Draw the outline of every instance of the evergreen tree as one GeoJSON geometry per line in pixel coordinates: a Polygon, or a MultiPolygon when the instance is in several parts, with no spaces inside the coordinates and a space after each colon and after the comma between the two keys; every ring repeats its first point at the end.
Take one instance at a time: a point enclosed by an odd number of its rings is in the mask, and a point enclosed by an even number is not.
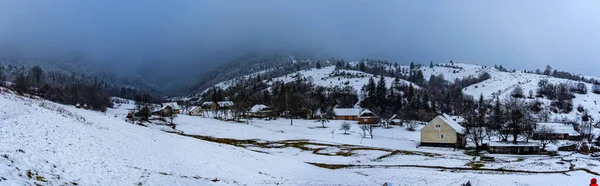
{"type": "Polygon", "coordinates": [[[386,95],[387,89],[385,79],[383,76],[380,76],[380,78],[377,84],[376,89],[375,95],[377,100],[376,103],[377,105],[381,105],[385,104],[386,95]]]}
{"type": "Polygon", "coordinates": [[[316,65],[316,66],[317,69],[321,69],[322,68],[319,60],[316,65]]]}
{"type": "Polygon", "coordinates": [[[43,85],[44,81],[44,73],[40,66],[35,66],[31,68],[27,76],[27,78],[29,82],[31,85],[37,87],[35,88],[39,88],[43,85]]]}
{"type": "Polygon", "coordinates": [[[415,67],[414,61],[413,63],[411,60],[410,66],[410,70],[413,70],[415,67]]]}
{"type": "Polygon", "coordinates": [[[430,68],[433,68],[434,66],[431,60],[430,62],[430,68]]]}
{"type": "Polygon", "coordinates": [[[362,60],[359,64],[359,71],[365,72],[366,70],[366,66],[364,62],[362,60]]]}
{"type": "Polygon", "coordinates": [[[368,97],[373,97],[375,95],[376,85],[373,78],[371,77],[369,80],[368,84],[366,85],[366,89],[365,89],[367,93],[368,97]]]}
{"type": "Polygon", "coordinates": [[[424,76],[422,71],[420,70],[416,72],[416,76],[415,77],[414,82],[420,85],[422,85],[424,82],[424,76]]]}
{"type": "Polygon", "coordinates": [[[4,86],[4,81],[6,81],[6,76],[4,70],[4,66],[0,64],[0,86],[4,86]]]}

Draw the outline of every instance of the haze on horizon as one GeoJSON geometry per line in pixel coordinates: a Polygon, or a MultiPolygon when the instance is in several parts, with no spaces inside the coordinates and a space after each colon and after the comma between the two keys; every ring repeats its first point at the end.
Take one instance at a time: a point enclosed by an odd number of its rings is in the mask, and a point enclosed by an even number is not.
{"type": "Polygon", "coordinates": [[[117,0],[93,1],[62,0],[58,1],[2,0],[0,4],[0,54],[43,58],[75,54],[84,56],[85,61],[113,67],[127,71],[147,71],[149,75],[176,76],[193,76],[239,56],[255,52],[295,52],[299,51],[353,60],[364,58],[385,59],[405,64],[411,61],[426,64],[430,61],[437,63],[455,61],[488,65],[501,64],[508,68],[535,70],[542,69],[548,64],[559,70],[600,76],[600,72],[594,68],[600,61],[600,1],[518,1],[404,1],[400,0],[372,1],[352,0],[310,1],[287,1],[269,0],[247,1],[239,0],[121,1],[117,0]]]}

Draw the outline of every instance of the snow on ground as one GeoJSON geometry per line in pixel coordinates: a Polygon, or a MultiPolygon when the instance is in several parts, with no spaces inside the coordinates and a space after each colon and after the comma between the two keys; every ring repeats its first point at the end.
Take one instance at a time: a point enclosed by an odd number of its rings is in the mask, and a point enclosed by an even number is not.
{"type": "Polygon", "coordinates": [[[320,168],[298,161],[230,146],[208,142],[126,123],[120,118],[91,111],[83,110],[39,100],[33,100],[1,92],[0,102],[0,185],[31,185],[36,184],[59,185],[75,183],[81,185],[254,185],[325,185],[329,184],[350,185],[372,185],[376,183],[369,180],[363,180],[353,175],[320,168]]]}
{"type": "Polygon", "coordinates": [[[338,129],[342,121],[331,121],[326,128],[319,128],[320,124],[310,120],[294,120],[294,125],[284,119],[267,121],[256,119],[249,124],[221,121],[194,116],[178,115],[175,120],[178,129],[186,135],[198,135],[236,139],[257,139],[257,144],[232,145],[206,141],[187,136],[164,132],[152,127],[144,127],[124,122],[125,114],[133,105],[124,103],[113,109],[109,109],[106,114],[57,104],[41,100],[25,98],[8,93],[0,93],[0,185],[59,185],[76,183],[80,185],[183,185],[379,185],[386,181],[398,185],[458,185],[469,180],[476,185],[585,185],[593,175],[582,171],[569,171],[570,166],[598,171],[600,162],[588,156],[563,154],[558,157],[536,156],[495,155],[497,162],[483,162],[482,168],[529,171],[563,171],[563,173],[513,173],[494,170],[468,170],[474,157],[465,155],[463,151],[444,148],[417,148],[419,133],[408,131],[403,127],[396,126],[390,129],[376,128],[373,139],[361,139],[361,132],[355,122],[347,135],[338,129]],[[331,169],[319,167],[329,165],[352,165],[342,169],[331,169]]]}
{"type": "MultiPolygon", "coordinates": [[[[364,85],[368,84],[369,78],[373,77],[376,83],[380,77],[367,73],[359,71],[349,70],[339,70],[340,74],[342,72],[352,74],[353,77],[339,77],[332,76],[335,70],[335,66],[328,66],[320,69],[314,68],[297,72],[298,73],[293,73],[280,77],[272,79],[276,81],[280,80],[284,82],[291,82],[295,80],[295,76],[299,73],[303,77],[308,79],[312,79],[314,84],[319,86],[326,87],[350,87],[355,90],[360,91],[364,85]]],[[[389,77],[385,77],[386,85],[389,88],[392,84],[395,78],[389,77]]],[[[405,80],[401,80],[402,83],[407,84],[411,83],[405,80]]],[[[418,87],[417,85],[413,84],[414,87],[418,87]]]]}
{"type": "MultiPolygon", "coordinates": [[[[308,143],[316,143],[317,145],[305,146],[311,149],[305,150],[290,147],[284,148],[262,148],[255,146],[248,149],[301,161],[315,163],[350,165],[364,165],[360,167],[332,170],[342,172],[355,173],[367,180],[389,181],[397,185],[420,185],[436,183],[440,185],[457,185],[469,179],[477,185],[536,185],[540,183],[547,185],[575,185],[584,184],[593,176],[582,171],[569,171],[571,164],[561,160],[561,157],[552,157],[543,155],[490,155],[496,157],[497,162],[473,162],[475,157],[465,155],[464,151],[445,148],[416,147],[420,133],[407,131],[404,127],[396,126],[390,129],[379,128],[374,131],[374,139],[361,139],[359,126],[355,123],[348,136],[338,129],[342,121],[334,120],[325,125],[329,128],[320,128],[320,124],[310,120],[294,120],[291,126],[289,120],[284,119],[267,121],[261,120],[252,120],[251,124],[219,121],[200,117],[186,116],[179,116],[176,121],[178,129],[187,134],[206,135],[220,138],[243,139],[256,139],[264,141],[308,140],[308,143]],[[461,168],[471,168],[471,163],[481,163],[485,169],[498,169],[524,171],[561,171],[566,173],[552,174],[514,173],[503,172],[458,170],[435,168],[416,168],[419,166],[461,168]],[[347,152],[345,148],[337,146],[332,147],[324,144],[356,145],[358,150],[353,151],[351,156],[331,156],[339,152],[347,152]],[[400,152],[391,156],[388,150],[400,152]],[[320,149],[317,154],[312,150],[320,149]],[[410,166],[400,168],[393,166],[410,166]]],[[[587,168],[593,171],[600,171],[596,166],[599,162],[588,157],[584,158],[578,157],[575,168],[587,168]]],[[[568,158],[573,156],[564,154],[568,158]]]]}
{"type": "MultiPolygon", "coordinates": [[[[570,80],[551,77],[549,76],[528,73],[518,72],[502,72],[494,69],[486,71],[491,74],[491,78],[487,80],[470,86],[463,89],[463,92],[476,98],[482,95],[487,99],[491,99],[497,96],[502,99],[509,96],[514,88],[521,86],[526,97],[528,97],[531,90],[535,94],[537,91],[539,80],[547,79],[550,83],[557,84],[561,83],[574,84],[579,82],[570,80]]],[[[600,104],[600,95],[591,92],[593,84],[585,83],[588,90],[588,94],[580,94],[574,93],[575,97],[573,101],[574,110],[567,114],[552,114],[552,118],[559,119],[565,117],[569,119],[577,119],[580,114],[576,109],[578,105],[582,105],[586,109],[588,109],[590,114],[595,118],[600,118],[600,107],[597,105],[600,104]]],[[[543,98],[535,98],[541,101],[546,105],[550,105],[550,101],[543,98]]]]}
{"type": "Polygon", "coordinates": [[[476,78],[485,72],[489,73],[497,70],[493,68],[476,65],[473,64],[457,63],[452,64],[448,63],[438,64],[443,66],[434,66],[432,69],[428,66],[422,66],[420,69],[422,70],[425,80],[429,80],[432,74],[437,76],[442,74],[447,81],[453,82],[457,79],[461,79],[466,78],[470,76],[476,78]],[[445,65],[451,66],[453,67],[445,67],[445,65]]]}

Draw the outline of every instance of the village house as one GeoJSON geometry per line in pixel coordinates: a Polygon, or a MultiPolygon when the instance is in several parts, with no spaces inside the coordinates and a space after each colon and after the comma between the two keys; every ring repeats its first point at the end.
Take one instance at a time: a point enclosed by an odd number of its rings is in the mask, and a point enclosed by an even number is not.
{"type": "Polygon", "coordinates": [[[368,109],[364,109],[358,116],[358,124],[378,124],[379,122],[378,116],[373,113],[373,112],[368,109]]]}
{"type": "Polygon", "coordinates": [[[249,117],[264,118],[272,116],[272,109],[269,107],[265,105],[261,104],[257,104],[252,107],[248,113],[248,115],[249,117]]]}
{"type": "Polygon", "coordinates": [[[232,109],[230,108],[234,106],[234,103],[231,101],[219,101],[221,102],[217,102],[219,108],[217,108],[221,110],[226,109],[232,109]]]}
{"type": "Polygon", "coordinates": [[[174,114],[180,114],[181,110],[181,107],[175,102],[168,102],[161,104],[164,106],[160,109],[166,108],[166,106],[169,106],[171,108],[171,112],[174,114]]]}
{"type": "Polygon", "coordinates": [[[516,143],[508,142],[490,142],[487,144],[489,149],[488,150],[489,153],[512,154],[536,154],[540,152],[540,144],[535,142],[519,142],[515,144],[516,143]]]}
{"type": "Polygon", "coordinates": [[[188,115],[193,116],[201,116],[203,115],[202,108],[199,106],[192,106],[188,111],[188,115]]]}
{"type": "Polygon", "coordinates": [[[361,110],[360,108],[334,108],[333,111],[333,119],[336,120],[350,120],[357,121],[361,110]]]}
{"type": "Polygon", "coordinates": [[[218,110],[231,109],[231,107],[235,104],[231,101],[221,101],[217,102],[204,102],[199,106],[203,109],[208,110],[218,110]]]}
{"type": "Polygon", "coordinates": [[[169,105],[163,105],[162,107],[156,110],[151,113],[153,115],[158,115],[164,117],[172,116],[172,114],[175,114],[173,108],[169,105]]]}
{"type": "Polygon", "coordinates": [[[421,137],[420,146],[450,147],[457,148],[464,148],[466,144],[465,132],[465,128],[460,125],[455,121],[446,115],[440,115],[435,118],[424,127],[421,130],[421,137]]]}
{"type": "Polygon", "coordinates": [[[540,138],[537,134],[542,127],[543,126],[550,128],[557,139],[563,140],[577,140],[581,139],[581,134],[575,130],[572,124],[564,123],[537,123],[537,126],[535,131],[534,132],[534,136],[533,138],[537,140],[540,138]]]}
{"type": "Polygon", "coordinates": [[[390,125],[402,125],[402,121],[398,115],[396,114],[394,114],[388,121],[390,125]]]}
{"type": "Polygon", "coordinates": [[[209,110],[212,108],[210,107],[214,105],[215,108],[217,104],[215,103],[216,104],[212,104],[215,102],[204,102],[199,106],[203,109],[205,110],[209,110]]]}

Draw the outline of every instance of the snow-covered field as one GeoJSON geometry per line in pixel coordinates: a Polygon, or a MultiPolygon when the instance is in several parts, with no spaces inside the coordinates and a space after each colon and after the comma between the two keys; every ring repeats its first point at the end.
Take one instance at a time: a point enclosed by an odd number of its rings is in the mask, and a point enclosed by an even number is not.
{"type": "Polygon", "coordinates": [[[126,109],[132,105],[123,103],[118,109],[111,109],[105,114],[57,104],[37,99],[24,98],[4,91],[0,96],[0,185],[158,185],[380,185],[384,182],[390,182],[396,185],[459,185],[469,180],[475,185],[585,185],[593,175],[584,171],[569,171],[571,166],[575,169],[584,168],[594,172],[600,171],[600,162],[587,156],[563,154],[557,157],[497,155],[497,162],[491,163],[487,162],[478,170],[470,170],[473,159],[462,151],[440,148],[417,148],[419,133],[407,131],[404,127],[396,126],[390,129],[377,128],[372,139],[362,139],[355,123],[347,136],[338,129],[342,121],[331,121],[326,128],[320,128],[320,124],[310,120],[294,120],[294,125],[290,125],[290,120],[277,120],[267,121],[255,119],[250,124],[233,122],[227,122],[192,116],[180,115],[174,120],[182,134],[168,133],[153,127],[145,127],[124,122],[126,109]],[[540,171],[558,171],[555,173],[540,173],[540,171]],[[519,172],[499,171],[500,168],[519,172]]]}

